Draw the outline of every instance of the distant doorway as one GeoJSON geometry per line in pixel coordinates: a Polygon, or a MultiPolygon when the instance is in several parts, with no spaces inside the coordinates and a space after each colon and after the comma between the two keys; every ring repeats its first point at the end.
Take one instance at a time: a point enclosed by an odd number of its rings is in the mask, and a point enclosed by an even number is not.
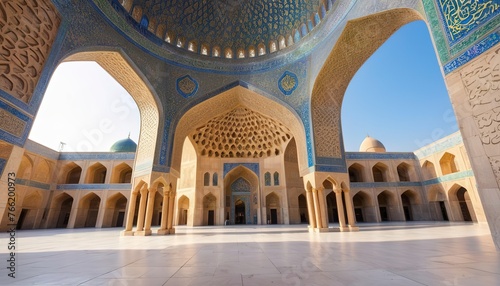
{"type": "Polygon", "coordinates": [[[215,219],[215,215],[214,210],[209,210],[208,213],[208,220],[207,224],[210,226],[213,226],[214,224],[215,219]]]}
{"type": "Polygon", "coordinates": [[[388,213],[387,212],[387,208],[385,207],[381,207],[379,208],[380,212],[381,220],[384,221],[389,221],[388,213]]]}
{"type": "Polygon", "coordinates": [[[243,201],[239,200],[238,199],[235,203],[235,224],[246,224],[245,209],[245,205],[243,201]]]}
{"type": "Polygon", "coordinates": [[[18,230],[22,229],[23,224],[26,217],[29,211],[29,209],[22,209],[22,210],[17,223],[16,228],[18,230]]]}
{"type": "Polygon", "coordinates": [[[462,214],[464,222],[465,221],[473,221],[468,206],[467,201],[471,201],[470,200],[468,197],[467,191],[465,188],[461,187],[457,192],[457,197],[459,202],[460,210],[462,214]]]}
{"type": "Polygon", "coordinates": [[[449,221],[449,218],[448,217],[446,208],[445,203],[444,201],[439,201],[439,204],[442,215],[444,221],[449,221]]]}
{"type": "Polygon", "coordinates": [[[119,227],[123,227],[124,220],[125,214],[125,212],[124,211],[119,211],[121,212],[118,212],[116,225],[114,226],[119,227]]]}
{"type": "Polygon", "coordinates": [[[270,212],[270,223],[273,224],[277,224],[278,222],[277,209],[271,209],[270,212]]]}
{"type": "Polygon", "coordinates": [[[362,208],[355,208],[354,210],[355,212],[356,222],[364,222],[363,215],[363,213],[362,208]]]}

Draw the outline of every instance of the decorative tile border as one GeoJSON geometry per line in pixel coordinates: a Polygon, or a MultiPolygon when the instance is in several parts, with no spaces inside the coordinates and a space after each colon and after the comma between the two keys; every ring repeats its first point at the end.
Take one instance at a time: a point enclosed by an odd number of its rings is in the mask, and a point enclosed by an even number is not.
{"type": "Polygon", "coordinates": [[[431,185],[446,182],[453,181],[465,178],[474,176],[472,170],[468,170],[459,172],[443,176],[429,180],[424,181],[412,182],[351,182],[350,185],[351,188],[384,188],[407,187],[419,187],[431,185]]]}
{"type": "Polygon", "coordinates": [[[58,184],[56,188],[58,190],[131,190],[132,186],[131,184],[58,184]]]}
{"type": "Polygon", "coordinates": [[[419,149],[414,152],[415,156],[419,159],[426,157],[433,154],[438,153],[451,148],[455,146],[459,145],[463,143],[463,140],[461,135],[459,131],[455,133],[432,143],[431,144],[419,149]]]}
{"type": "Polygon", "coordinates": [[[135,153],[128,153],[116,152],[118,153],[110,152],[94,152],[70,153],[66,153],[62,152],[64,153],[60,153],[59,160],[77,161],[80,160],[134,160],[135,156],[135,153]]]}
{"type": "Polygon", "coordinates": [[[417,159],[414,153],[412,152],[397,152],[379,153],[357,152],[346,152],[345,155],[347,160],[392,160],[396,159],[415,160],[417,159]]]}
{"type": "Polygon", "coordinates": [[[351,189],[354,188],[387,188],[406,187],[420,187],[422,186],[422,182],[351,182],[350,185],[351,189]]]}
{"type": "Polygon", "coordinates": [[[324,165],[316,164],[314,168],[313,167],[314,171],[319,172],[323,172],[342,173],[346,173],[347,171],[347,170],[346,166],[340,166],[324,165]]]}
{"type": "Polygon", "coordinates": [[[25,144],[24,147],[26,150],[37,154],[50,159],[57,160],[59,159],[61,153],[51,149],[47,147],[36,142],[32,141],[28,139],[25,144]]]}
{"type": "Polygon", "coordinates": [[[462,179],[468,177],[473,177],[474,175],[472,170],[468,170],[460,172],[459,172],[446,175],[422,182],[423,185],[426,186],[440,183],[462,179]]]}
{"type": "Polygon", "coordinates": [[[259,163],[224,163],[223,168],[223,178],[232,170],[240,166],[241,166],[245,167],[249,169],[257,175],[257,177],[260,177],[259,168],[259,163]]]}
{"type": "Polygon", "coordinates": [[[500,32],[496,32],[487,36],[486,38],[475,44],[470,48],[450,62],[444,65],[443,69],[446,75],[450,73],[461,66],[464,65],[481,54],[497,44],[500,43],[500,32]]]}
{"type": "Polygon", "coordinates": [[[16,184],[21,185],[38,188],[38,189],[49,190],[50,190],[50,184],[43,183],[35,181],[23,179],[17,178],[16,180],[16,184]]]}

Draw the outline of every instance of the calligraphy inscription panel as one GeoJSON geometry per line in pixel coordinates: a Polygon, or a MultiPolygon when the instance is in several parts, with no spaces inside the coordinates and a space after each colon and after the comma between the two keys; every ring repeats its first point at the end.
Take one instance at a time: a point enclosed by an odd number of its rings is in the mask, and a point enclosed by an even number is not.
{"type": "Polygon", "coordinates": [[[23,132],[25,128],[26,122],[25,122],[12,114],[2,109],[0,109],[0,129],[5,131],[17,137],[21,137],[23,132]]]}
{"type": "Polygon", "coordinates": [[[437,3],[441,11],[448,37],[448,40],[453,44],[457,42],[468,35],[468,34],[479,26],[485,23],[500,13],[500,5],[498,1],[490,0],[439,0],[437,3]]]}
{"type": "Polygon", "coordinates": [[[500,91],[500,48],[497,48],[489,52],[480,60],[463,69],[460,74],[468,97],[468,101],[472,107],[474,118],[479,128],[482,143],[486,145],[495,145],[500,143],[500,98],[498,95],[500,91]]]}

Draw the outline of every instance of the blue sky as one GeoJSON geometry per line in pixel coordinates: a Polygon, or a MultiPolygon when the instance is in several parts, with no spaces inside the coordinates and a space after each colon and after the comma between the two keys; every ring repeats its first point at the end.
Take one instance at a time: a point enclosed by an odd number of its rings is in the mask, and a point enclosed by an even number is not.
{"type": "MultiPolygon", "coordinates": [[[[361,68],[350,83],[345,95],[342,110],[342,126],[346,151],[357,151],[362,141],[367,135],[379,139],[385,146],[388,151],[412,151],[452,133],[457,130],[455,119],[443,79],[426,25],[422,20],[405,25],[391,37],[361,68]]],[[[130,131],[130,137],[137,142],[139,134],[139,114],[136,104],[127,92],[108,74],[95,63],[91,62],[78,63],[68,62],[60,65],[54,73],[30,134],[30,139],[55,150],[59,150],[60,142],[65,142],[63,151],[108,151],[111,145],[118,140],[126,138],[130,131]]]]}

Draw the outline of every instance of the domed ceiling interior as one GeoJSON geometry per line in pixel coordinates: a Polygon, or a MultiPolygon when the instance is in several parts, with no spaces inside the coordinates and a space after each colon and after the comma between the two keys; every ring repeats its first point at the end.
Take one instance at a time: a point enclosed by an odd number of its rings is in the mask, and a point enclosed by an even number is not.
{"type": "Polygon", "coordinates": [[[140,26],[166,42],[183,49],[209,56],[229,58],[239,58],[252,57],[274,52],[296,43],[314,28],[326,15],[333,5],[331,0],[251,0],[247,1],[239,0],[175,0],[171,1],[157,0],[121,0],[120,3],[127,12],[140,26]]]}

